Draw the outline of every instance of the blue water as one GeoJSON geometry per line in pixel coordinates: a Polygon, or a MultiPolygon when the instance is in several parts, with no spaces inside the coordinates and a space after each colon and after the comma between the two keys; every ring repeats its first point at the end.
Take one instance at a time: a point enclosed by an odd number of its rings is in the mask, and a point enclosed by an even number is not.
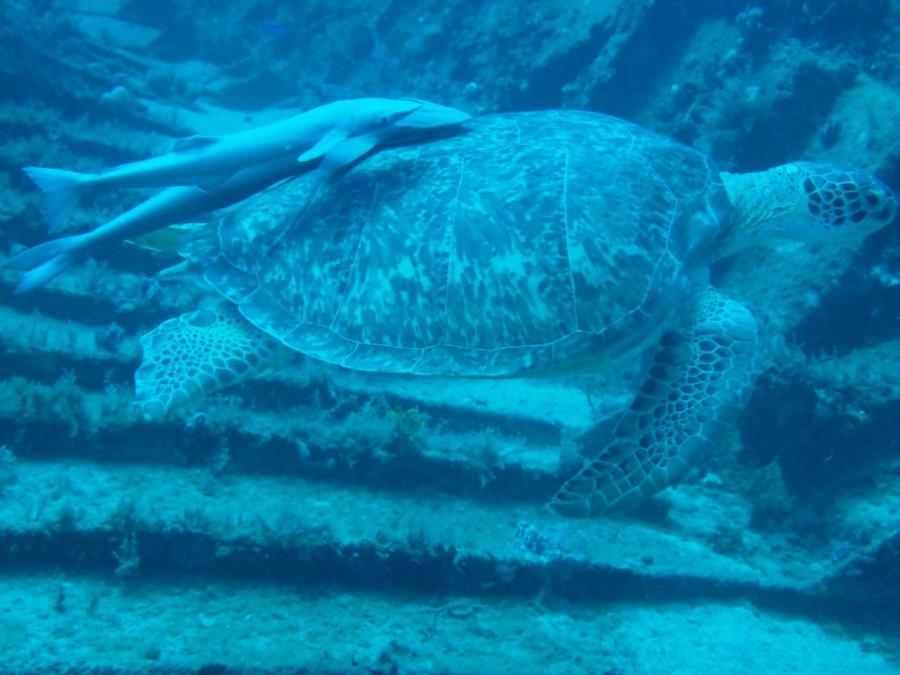
{"type": "Polygon", "coordinates": [[[900,671],[900,500],[900,236],[892,194],[900,193],[900,9],[896,2],[556,2],[205,2],[121,0],[9,1],[0,5],[0,250],[9,263],[0,276],[0,672],[663,673],[891,673],[900,671]],[[372,97],[428,102],[403,121],[346,122],[359,108],[343,108],[333,123],[264,158],[245,148],[246,164],[217,171],[215,162],[176,182],[87,187],[68,219],[54,218],[62,187],[47,200],[23,167],[52,167],[87,174],[169,153],[179,137],[231,137],[337,101],[372,97]],[[23,250],[94,230],[150,200],[187,200],[146,226],[83,250],[64,239],[49,258],[23,250]],[[764,171],[798,161],[819,162],[808,184],[764,171]],[[827,233],[809,201],[814,190],[845,221],[827,233]],[[725,299],[718,315],[693,302],[712,286],[725,299]],[[288,168],[245,179],[265,158],[288,168]],[[473,117],[437,130],[449,107],[473,117]],[[315,145],[325,158],[293,164],[315,145]]]}

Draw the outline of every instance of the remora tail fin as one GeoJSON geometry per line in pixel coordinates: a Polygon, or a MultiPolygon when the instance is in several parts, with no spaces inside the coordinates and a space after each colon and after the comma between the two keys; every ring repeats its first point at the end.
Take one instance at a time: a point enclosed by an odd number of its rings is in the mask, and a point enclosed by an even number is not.
{"type": "Polygon", "coordinates": [[[65,270],[74,262],[75,258],[66,254],[62,254],[51,259],[45,263],[25,273],[21,278],[14,290],[14,294],[19,294],[24,293],[44,285],[53,279],[65,270]]]}
{"type": "Polygon", "coordinates": [[[78,203],[80,197],[81,185],[86,177],[85,174],[65,170],[39,167],[24,167],[24,171],[43,193],[48,214],[48,227],[50,232],[58,231],[68,218],[78,203]]]}
{"type": "Polygon", "coordinates": [[[46,284],[67,268],[79,257],[83,235],[76,235],[52,240],[20,252],[3,263],[3,267],[26,271],[13,292],[23,293],[46,284]]]}

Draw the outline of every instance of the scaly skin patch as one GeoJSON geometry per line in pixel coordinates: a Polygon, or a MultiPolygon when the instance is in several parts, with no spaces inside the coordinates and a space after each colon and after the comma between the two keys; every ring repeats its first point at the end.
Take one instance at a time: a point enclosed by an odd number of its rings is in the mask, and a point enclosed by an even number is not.
{"type": "Polygon", "coordinates": [[[160,418],[175,410],[198,404],[208,394],[246,379],[271,362],[278,351],[279,343],[249,326],[228,304],[214,309],[200,309],[166,321],[140,339],[143,352],[142,364],[135,375],[136,401],[142,413],[148,418],[160,418]]]}

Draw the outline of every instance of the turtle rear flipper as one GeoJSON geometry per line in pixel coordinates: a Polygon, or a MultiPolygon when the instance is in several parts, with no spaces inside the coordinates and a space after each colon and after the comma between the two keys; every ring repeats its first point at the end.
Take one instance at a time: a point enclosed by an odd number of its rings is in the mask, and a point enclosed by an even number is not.
{"type": "Polygon", "coordinates": [[[230,306],[223,305],[215,309],[202,308],[166,321],[141,338],[143,353],[142,363],[135,375],[136,402],[146,418],[159,418],[177,409],[200,403],[208,394],[248,378],[270,363],[277,352],[279,343],[254,328],[230,306]]]}
{"type": "Polygon", "coordinates": [[[646,380],[631,406],[616,427],[612,441],[597,457],[563,485],[547,506],[562,516],[583,517],[628,509],[676,482],[718,443],[749,397],[755,374],[756,326],[751,314],[741,305],[722,296],[712,289],[705,289],[697,297],[691,325],[683,331],[666,333],[662,338],[646,380]]]}

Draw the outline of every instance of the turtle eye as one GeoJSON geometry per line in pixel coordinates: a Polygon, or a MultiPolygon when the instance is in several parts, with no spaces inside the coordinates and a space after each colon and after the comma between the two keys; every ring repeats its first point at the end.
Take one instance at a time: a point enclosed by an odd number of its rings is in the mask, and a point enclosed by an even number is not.
{"type": "Polygon", "coordinates": [[[893,198],[889,200],[885,200],[886,202],[882,208],[875,215],[876,218],[885,223],[893,222],[895,216],[897,203],[893,198]]]}

